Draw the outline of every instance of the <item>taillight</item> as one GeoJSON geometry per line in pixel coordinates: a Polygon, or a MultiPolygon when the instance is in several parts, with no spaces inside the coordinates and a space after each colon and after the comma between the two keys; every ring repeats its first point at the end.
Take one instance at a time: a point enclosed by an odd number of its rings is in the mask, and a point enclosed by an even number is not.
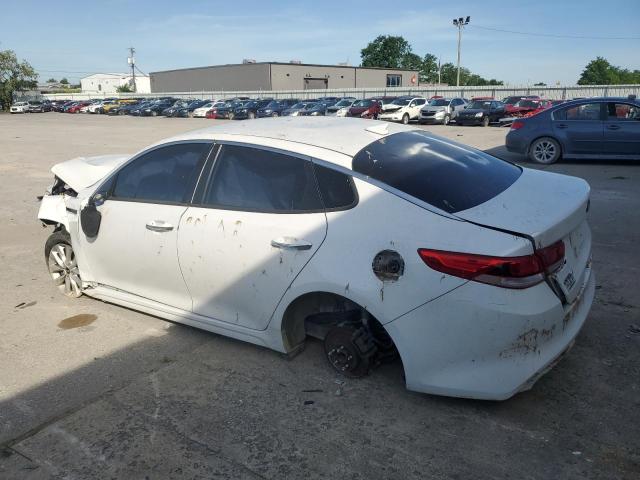
{"type": "Polygon", "coordinates": [[[565,247],[564,242],[561,240],[547,247],[537,250],[536,254],[542,263],[548,273],[552,273],[558,270],[563,265],[565,256],[565,247]]]}
{"type": "Polygon", "coordinates": [[[424,262],[431,268],[440,272],[475,281],[507,288],[519,289],[527,288],[542,282],[544,278],[544,268],[539,258],[535,255],[511,257],[497,257],[464,253],[425,249],[419,249],[418,253],[424,262]]]}
{"type": "Polygon", "coordinates": [[[425,264],[436,271],[466,279],[506,288],[519,289],[528,288],[544,281],[544,273],[554,273],[562,264],[564,260],[565,249],[563,241],[559,241],[550,246],[537,250],[535,254],[515,257],[496,257],[483,255],[427,249],[419,249],[418,253],[425,264]]]}
{"type": "Polygon", "coordinates": [[[514,120],[511,126],[511,130],[517,130],[522,128],[525,126],[525,122],[524,122],[520,120],[514,120]]]}

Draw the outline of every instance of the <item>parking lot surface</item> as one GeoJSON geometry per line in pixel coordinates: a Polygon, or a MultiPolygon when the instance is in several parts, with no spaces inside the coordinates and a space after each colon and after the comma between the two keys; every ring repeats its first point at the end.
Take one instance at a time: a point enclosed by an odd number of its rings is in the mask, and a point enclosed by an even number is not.
{"type": "MultiPolygon", "coordinates": [[[[379,368],[363,380],[339,378],[326,362],[320,342],[308,341],[306,351],[291,359],[270,351],[84,297],[74,300],[61,296],[49,280],[42,249],[49,232],[37,222],[37,199],[52,181],[51,165],[76,156],[134,152],[164,137],[222,122],[212,120],[118,117],[48,113],[14,116],[0,115],[0,260],[3,266],[0,290],[0,479],[92,478],[386,478],[638,479],[640,468],[640,334],[640,296],[637,279],[640,272],[640,163],[562,162],[545,169],[585,178],[592,187],[590,218],[598,293],[590,315],[572,351],[530,390],[502,403],[452,399],[413,393],[405,390],[400,362],[379,368]]],[[[538,168],[504,150],[504,127],[420,127],[530,167],[538,168]]]]}

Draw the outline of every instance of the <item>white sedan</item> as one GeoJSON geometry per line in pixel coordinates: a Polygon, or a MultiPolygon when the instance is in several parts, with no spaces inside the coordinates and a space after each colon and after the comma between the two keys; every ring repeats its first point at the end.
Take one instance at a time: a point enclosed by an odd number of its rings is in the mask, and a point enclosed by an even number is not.
{"type": "Polygon", "coordinates": [[[301,350],[308,336],[322,339],[329,364],[345,376],[359,377],[384,360],[400,355],[408,389],[436,394],[485,399],[505,399],[528,388],[568,350],[586,320],[594,296],[595,278],[591,266],[591,238],[587,220],[590,187],[582,179],[520,167],[479,151],[410,127],[371,120],[323,118],[278,118],[268,122],[234,122],[170,138],[132,155],[112,155],[74,159],[54,166],[55,182],[42,200],[38,218],[55,230],[45,244],[45,257],[53,283],[67,296],[86,295],[290,354],[301,350]]]}
{"type": "Polygon", "coordinates": [[[198,108],[193,111],[193,117],[196,118],[202,118],[206,117],[207,112],[213,108],[224,105],[224,102],[217,102],[213,101],[207,103],[201,107],[198,108]]]}
{"type": "Polygon", "coordinates": [[[12,104],[10,108],[10,113],[14,114],[21,113],[28,113],[30,108],[30,106],[29,102],[17,102],[13,104],[12,104]]]}

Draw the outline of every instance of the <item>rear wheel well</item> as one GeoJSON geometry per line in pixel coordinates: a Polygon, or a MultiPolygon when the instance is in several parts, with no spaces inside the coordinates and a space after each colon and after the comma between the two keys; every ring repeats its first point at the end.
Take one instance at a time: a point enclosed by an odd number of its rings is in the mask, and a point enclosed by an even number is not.
{"type": "MultiPolygon", "coordinates": [[[[284,346],[287,352],[292,352],[302,348],[308,333],[305,325],[305,321],[308,317],[322,313],[332,313],[341,314],[356,311],[363,312],[363,317],[366,317],[368,322],[372,322],[384,330],[382,324],[374,317],[366,312],[366,309],[355,302],[343,296],[328,292],[318,291],[304,294],[298,297],[289,304],[283,316],[281,324],[281,329],[284,346]]],[[[336,315],[336,324],[340,321],[341,315],[336,315]]]]}

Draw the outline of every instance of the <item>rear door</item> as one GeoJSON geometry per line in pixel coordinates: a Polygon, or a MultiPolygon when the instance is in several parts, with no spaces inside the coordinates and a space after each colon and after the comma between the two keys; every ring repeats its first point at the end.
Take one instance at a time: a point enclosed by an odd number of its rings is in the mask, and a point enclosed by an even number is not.
{"type": "Polygon", "coordinates": [[[570,155],[599,154],[603,152],[602,146],[604,125],[602,119],[603,108],[605,104],[601,102],[591,102],[568,107],[554,112],[552,122],[552,128],[555,136],[561,143],[563,147],[563,154],[570,155]]]}
{"type": "Polygon", "coordinates": [[[627,155],[640,158],[640,107],[633,104],[621,102],[607,102],[606,115],[604,123],[604,153],[616,155],[627,155]]]}
{"type": "Polygon", "coordinates": [[[272,314],[288,287],[313,256],[325,239],[327,228],[327,222],[310,160],[273,150],[238,144],[222,144],[217,154],[205,188],[197,194],[197,205],[189,208],[180,221],[178,241],[178,253],[185,281],[193,299],[193,312],[204,316],[258,330],[266,328],[272,314]]]}

